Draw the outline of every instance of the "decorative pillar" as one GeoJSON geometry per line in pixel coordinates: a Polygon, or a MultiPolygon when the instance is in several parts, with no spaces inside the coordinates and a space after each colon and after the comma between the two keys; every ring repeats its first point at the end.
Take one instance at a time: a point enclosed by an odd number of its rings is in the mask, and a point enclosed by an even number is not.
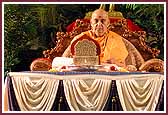
{"type": "Polygon", "coordinates": [[[115,4],[110,4],[109,8],[109,12],[113,12],[115,9],[115,4]]]}
{"type": "Polygon", "coordinates": [[[105,6],[106,8],[105,4],[101,4],[99,8],[100,9],[104,9],[105,11],[105,6]]]}

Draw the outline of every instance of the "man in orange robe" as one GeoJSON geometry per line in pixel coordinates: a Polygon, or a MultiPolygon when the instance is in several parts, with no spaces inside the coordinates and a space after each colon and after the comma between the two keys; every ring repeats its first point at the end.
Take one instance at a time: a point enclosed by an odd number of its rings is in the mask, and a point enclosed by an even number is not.
{"type": "MultiPolygon", "coordinates": [[[[103,63],[107,63],[109,62],[117,65],[120,66],[124,67],[125,65],[125,60],[128,54],[128,52],[123,41],[122,42],[122,37],[116,33],[113,32],[108,30],[108,26],[110,23],[108,16],[108,14],[105,10],[101,9],[96,9],[92,14],[91,21],[90,21],[92,29],[88,31],[84,32],[80,34],[75,37],[74,38],[71,43],[85,34],[98,42],[101,48],[100,61],[101,65],[103,63]]],[[[71,44],[65,51],[62,56],[65,57],[70,57],[70,50],[71,44]]]]}

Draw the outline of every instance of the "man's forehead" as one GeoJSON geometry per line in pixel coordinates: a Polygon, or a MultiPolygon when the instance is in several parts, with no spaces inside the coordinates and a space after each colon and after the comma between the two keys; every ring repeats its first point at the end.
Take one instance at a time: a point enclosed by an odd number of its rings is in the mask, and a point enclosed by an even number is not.
{"type": "Polygon", "coordinates": [[[93,20],[94,19],[96,18],[100,18],[107,19],[108,17],[108,15],[104,13],[96,13],[92,15],[93,20]]]}

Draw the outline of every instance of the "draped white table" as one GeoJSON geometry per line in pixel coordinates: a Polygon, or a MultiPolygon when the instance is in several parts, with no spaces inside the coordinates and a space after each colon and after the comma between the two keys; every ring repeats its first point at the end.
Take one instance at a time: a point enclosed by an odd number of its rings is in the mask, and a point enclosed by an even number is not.
{"type": "MultiPolygon", "coordinates": [[[[155,73],[131,72],[44,72],[46,71],[34,72],[27,71],[25,72],[10,72],[7,77],[10,77],[12,84],[15,96],[19,107],[21,111],[50,111],[54,103],[55,97],[56,97],[59,84],[59,81],[62,80],[64,89],[65,96],[69,107],[71,111],[102,111],[104,108],[110,93],[110,89],[112,80],[115,80],[120,102],[122,107],[124,111],[155,111],[156,106],[158,102],[164,79],[164,75],[160,73],[155,73]]],[[[8,95],[9,91],[7,83],[7,78],[5,84],[4,110],[9,112],[9,99],[8,95]]]]}

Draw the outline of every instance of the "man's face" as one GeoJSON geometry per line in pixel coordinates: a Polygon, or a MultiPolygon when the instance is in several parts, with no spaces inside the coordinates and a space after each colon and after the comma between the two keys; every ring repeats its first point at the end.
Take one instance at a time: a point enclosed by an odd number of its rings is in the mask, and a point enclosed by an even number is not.
{"type": "Polygon", "coordinates": [[[91,21],[92,30],[94,34],[98,37],[100,37],[104,35],[107,31],[107,29],[109,22],[108,16],[106,12],[99,11],[94,13],[93,13],[91,21]]]}

